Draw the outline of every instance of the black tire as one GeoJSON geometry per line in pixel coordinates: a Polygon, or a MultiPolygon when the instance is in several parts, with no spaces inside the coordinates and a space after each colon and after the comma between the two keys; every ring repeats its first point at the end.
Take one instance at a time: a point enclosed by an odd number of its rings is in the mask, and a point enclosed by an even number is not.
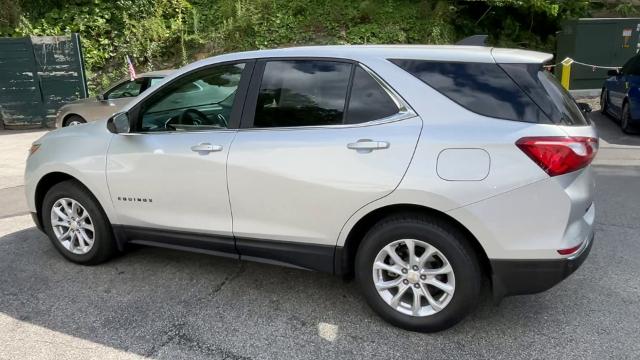
{"type": "Polygon", "coordinates": [[[65,120],[63,124],[63,127],[69,126],[73,124],[74,125],[79,124],[86,123],[86,120],[80,116],[78,115],[72,115],[65,119],[65,120]]]}
{"type": "Polygon", "coordinates": [[[608,116],[608,112],[607,97],[606,89],[602,89],[602,91],[600,99],[601,113],[606,116],[608,116]]]}
{"type": "Polygon", "coordinates": [[[633,134],[634,132],[632,127],[630,123],[631,117],[630,109],[629,107],[629,103],[625,102],[623,106],[620,123],[621,128],[624,133],[629,134],[633,134]]]}
{"type": "Polygon", "coordinates": [[[473,249],[469,244],[465,234],[456,227],[445,221],[418,214],[394,215],[381,221],[368,231],[360,245],[356,257],[355,270],[356,280],[368,303],[374,311],[384,319],[392,324],[407,330],[423,332],[432,332],[444,330],[454,325],[460,321],[475,309],[479,301],[482,281],[481,267],[473,249]],[[373,276],[373,264],[379,251],[387,245],[401,239],[413,239],[423,241],[437,248],[448,260],[454,272],[455,280],[455,290],[449,303],[440,311],[430,315],[419,317],[404,314],[394,309],[382,299],[375,287],[373,276]]]}
{"type": "Polygon", "coordinates": [[[53,186],[46,194],[43,201],[41,212],[42,220],[45,231],[55,248],[67,259],[72,262],[85,265],[93,265],[101,263],[109,259],[116,251],[116,247],[111,226],[106,215],[96,199],[83,185],[76,181],[72,180],[68,180],[59,183],[53,186]],[[68,198],[77,201],[89,214],[94,230],[94,243],[90,250],[84,254],[77,254],[72,252],[65,248],[57,238],[53,230],[51,216],[52,208],[56,201],[63,198],[68,198]]]}

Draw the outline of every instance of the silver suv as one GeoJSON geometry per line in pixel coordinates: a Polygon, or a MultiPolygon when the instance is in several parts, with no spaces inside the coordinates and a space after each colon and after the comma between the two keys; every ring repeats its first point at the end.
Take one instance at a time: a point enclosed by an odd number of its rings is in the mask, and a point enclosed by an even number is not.
{"type": "Polygon", "coordinates": [[[564,279],[584,261],[592,245],[594,213],[594,178],[590,164],[598,148],[597,134],[569,95],[542,66],[552,55],[529,51],[467,46],[337,46],[296,48],[228,54],[193,63],[170,75],[162,84],[140,95],[111,119],[52,131],[33,144],[26,171],[26,192],[34,220],[64,257],[79,264],[98,264],[133,243],[201,252],[246,260],[261,261],[355,277],[369,305],[384,319],[407,330],[440,331],[462,320],[477,304],[484,277],[496,297],[544,291],[564,279]]]}

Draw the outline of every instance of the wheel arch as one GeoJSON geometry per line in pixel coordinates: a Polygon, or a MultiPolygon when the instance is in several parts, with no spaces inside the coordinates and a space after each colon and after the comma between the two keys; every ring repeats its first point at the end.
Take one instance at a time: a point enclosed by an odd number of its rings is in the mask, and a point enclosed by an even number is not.
{"type": "Polygon", "coordinates": [[[425,206],[413,204],[393,204],[377,208],[362,216],[351,228],[342,247],[338,247],[336,251],[334,271],[338,274],[347,277],[351,277],[354,272],[355,257],[357,252],[358,247],[369,229],[377,222],[387,217],[403,213],[411,213],[424,215],[446,221],[461,230],[466,236],[466,240],[473,249],[477,256],[484,276],[490,279],[491,275],[491,264],[485,250],[475,236],[464,225],[454,218],[444,212],[425,206]]]}
{"type": "Polygon", "coordinates": [[[65,115],[62,120],[62,127],[67,126],[67,122],[72,116],[76,116],[81,118],[83,121],[87,122],[86,118],[83,116],[79,114],[75,113],[72,112],[65,115]]]}
{"type": "Polygon", "coordinates": [[[34,199],[35,202],[36,216],[39,226],[42,226],[43,222],[42,213],[42,206],[46,193],[54,186],[59,183],[70,180],[77,182],[79,184],[96,200],[100,207],[102,206],[93,192],[81,181],[77,178],[65,172],[56,171],[48,173],[40,178],[35,188],[34,199]]]}

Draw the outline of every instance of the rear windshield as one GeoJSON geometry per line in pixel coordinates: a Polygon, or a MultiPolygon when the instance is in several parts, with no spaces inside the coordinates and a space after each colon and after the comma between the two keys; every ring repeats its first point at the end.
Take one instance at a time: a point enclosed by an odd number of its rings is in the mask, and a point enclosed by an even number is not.
{"type": "Polygon", "coordinates": [[[542,69],[541,64],[507,64],[460,62],[447,62],[403,59],[391,61],[463,107],[478,114],[500,119],[536,123],[547,123],[573,125],[582,125],[587,123],[571,97],[557,82],[550,73],[542,69]]]}

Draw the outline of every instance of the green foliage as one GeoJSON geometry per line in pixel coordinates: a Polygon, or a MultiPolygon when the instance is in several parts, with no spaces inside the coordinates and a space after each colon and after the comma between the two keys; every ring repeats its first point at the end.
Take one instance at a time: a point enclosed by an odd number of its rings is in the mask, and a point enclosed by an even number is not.
{"type": "MultiPolygon", "coordinates": [[[[125,55],[129,55],[139,71],[176,67],[197,59],[225,52],[310,44],[365,44],[388,43],[442,44],[452,43],[466,36],[482,33],[489,34],[491,43],[499,46],[522,47],[552,51],[554,46],[554,35],[563,20],[588,15],[593,5],[589,0],[497,0],[475,1],[448,0],[153,0],[0,0],[0,33],[13,36],[40,35],[58,35],[78,32],[81,36],[91,92],[105,87],[116,79],[126,76],[125,55]]],[[[617,11],[634,15],[635,7],[622,4],[617,11]]]]}

